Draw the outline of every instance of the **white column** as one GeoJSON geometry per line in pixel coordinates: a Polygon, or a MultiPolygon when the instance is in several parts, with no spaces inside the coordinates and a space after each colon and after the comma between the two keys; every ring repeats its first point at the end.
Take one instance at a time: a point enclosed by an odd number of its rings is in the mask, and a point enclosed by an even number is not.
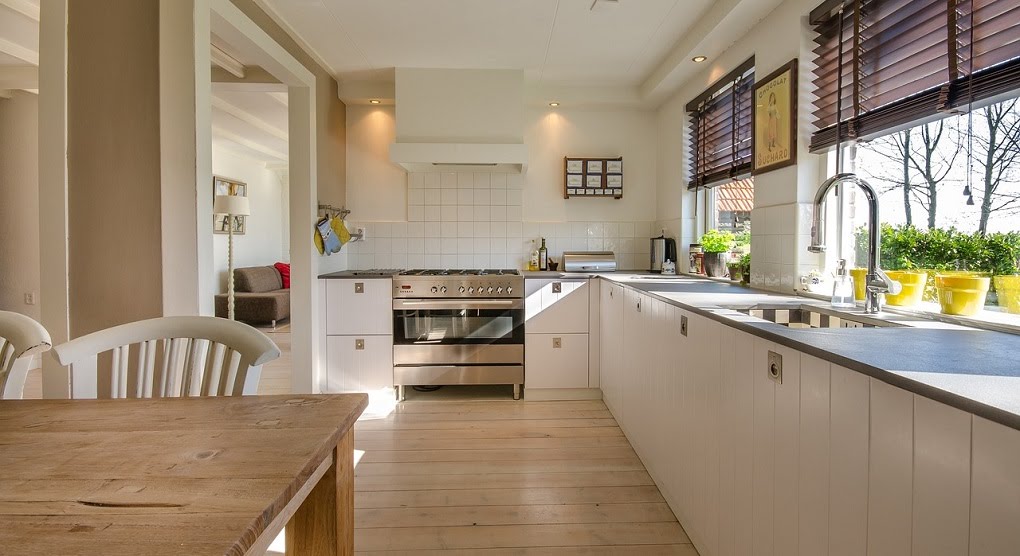
{"type": "MultiPolygon", "coordinates": [[[[40,52],[39,87],[39,165],[40,263],[41,284],[40,306],[42,323],[49,332],[55,345],[69,340],[68,222],[67,185],[67,0],[48,0],[41,3],[39,44],[40,52]]],[[[43,367],[42,394],[48,398],[69,398],[69,374],[53,357],[45,356],[42,360],[43,367]]]]}
{"type": "Polygon", "coordinates": [[[321,391],[319,380],[320,374],[318,352],[323,332],[314,325],[319,322],[319,306],[317,282],[317,253],[311,239],[311,231],[317,208],[315,87],[290,86],[288,90],[289,98],[290,249],[292,274],[291,278],[292,388],[293,393],[315,393],[321,391]]]}

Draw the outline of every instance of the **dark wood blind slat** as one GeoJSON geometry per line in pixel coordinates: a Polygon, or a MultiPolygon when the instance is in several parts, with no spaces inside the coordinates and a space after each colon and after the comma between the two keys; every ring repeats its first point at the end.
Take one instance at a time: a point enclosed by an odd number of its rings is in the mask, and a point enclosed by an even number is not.
{"type": "Polygon", "coordinates": [[[969,102],[996,98],[1014,90],[1020,90],[1020,3],[1015,0],[845,0],[843,16],[844,35],[839,37],[839,2],[827,1],[810,13],[816,33],[814,51],[817,61],[813,74],[817,98],[813,103],[816,129],[811,142],[811,150],[818,151],[834,146],[840,138],[856,137],[867,138],[949,110],[965,108],[969,102]],[[841,126],[836,126],[838,56],[841,49],[844,57],[841,126]]]}
{"type": "Polygon", "coordinates": [[[738,67],[742,71],[732,73],[719,81],[686,106],[691,115],[691,144],[688,150],[690,158],[690,174],[689,187],[708,186],[750,173],[751,168],[752,118],[753,58],[738,67]]]}

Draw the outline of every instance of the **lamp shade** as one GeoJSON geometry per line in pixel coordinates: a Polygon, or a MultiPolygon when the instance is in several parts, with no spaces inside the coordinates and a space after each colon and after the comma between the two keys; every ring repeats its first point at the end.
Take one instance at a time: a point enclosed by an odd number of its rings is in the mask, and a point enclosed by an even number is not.
{"type": "Polygon", "coordinates": [[[220,214],[225,214],[241,216],[250,215],[250,210],[249,199],[246,197],[231,195],[217,195],[214,200],[213,213],[220,214]]]}

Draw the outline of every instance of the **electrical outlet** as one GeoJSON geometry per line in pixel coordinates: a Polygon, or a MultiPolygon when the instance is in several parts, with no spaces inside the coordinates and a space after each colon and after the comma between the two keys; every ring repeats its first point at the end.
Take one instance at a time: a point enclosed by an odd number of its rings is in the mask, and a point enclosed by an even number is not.
{"type": "Polygon", "coordinates": [[[681,322],[680,329],[682,336],[687,337],[688,335],[688,317],[683,315],[681,317],[681,322]]]}
{"type": "Polygon", "coordinates": [[[782,355],[769,350],[768,354],[767,367],[769,380],[770,379],[774,381],[778,384],[782,384],[782,355]]]}
{"type": "Polygon", "coordinates": [[[554,337],[553,340],[553,347],[554,349],[558,349],[562,348],[562,339],[559,337],[554,337]]]}
{"type": "Polygon", "coordinates": [[[34,292],[27,292],[29,293],[25,293],[24,298],[26,306],[27,305],[35,305],[36,301],[36,298],[34,292]]]}

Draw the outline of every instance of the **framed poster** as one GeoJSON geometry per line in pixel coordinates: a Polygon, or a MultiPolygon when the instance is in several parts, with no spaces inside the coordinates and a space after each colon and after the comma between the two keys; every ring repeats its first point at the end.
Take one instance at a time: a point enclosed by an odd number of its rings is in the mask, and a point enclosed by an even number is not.
{"type": "MultiPolygon", "coordinates": [[[[213,176],[213,190],[214,202],[217,195],[230,195],[247,196],[247,187],[246,183],[236,180],[219,176],[213,176]]],[[[228,226],[233,225],[233,233],[236,235],[244,235],[246,227],[246,216],[233,216],[233,223],[229,222],[230,218],[227,214],[214,214],[214,233],[219,234],[226,234],[230,231],[228,226]]]]}
{"type": "Polygon", "coordinates": [[[797,151],[797,74],[798,60],[794,59],[763,79],[755,82],[753,94],[754,108],[753,129],[753,173],[758,174],[795,164],[797,151]]]}

